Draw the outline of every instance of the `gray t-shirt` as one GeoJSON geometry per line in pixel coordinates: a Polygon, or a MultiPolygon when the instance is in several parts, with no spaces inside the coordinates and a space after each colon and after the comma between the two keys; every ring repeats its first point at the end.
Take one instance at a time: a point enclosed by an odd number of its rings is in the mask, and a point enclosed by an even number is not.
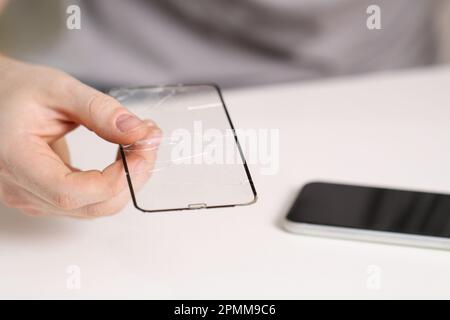
{"type": "MultiPolygon", "coordinates": [[[[155,0],[93,0],[67,1],[58,1],[61,7],[57,13],[61,21],[56,25],[57,35],[49,36],[48,32],[39,32],[39,21],[34,27],[41,49],[20,50],[14,54],[26,60],[48,64],[65,70],[89,82],[109,86],[138,85],[181,82],[216,82],[224,86],[234,86],[325,77],[396,68],[403,68],[432,63],[435,55],[433,25],[434,1],[388,0],[155,0]],[[80,5],[82,14],[81,30],[68,30],[65,26],[66,6],[74,3],[80,5]],[[381,6],[381,30],[369,30],[366,25],[367,7],[374,4],[381,6]]],[[[54,2],[50,0],[40,0],[39,3],[54,2]]],[[[28,31],[34,28],[28,21],[28,31]]]]}

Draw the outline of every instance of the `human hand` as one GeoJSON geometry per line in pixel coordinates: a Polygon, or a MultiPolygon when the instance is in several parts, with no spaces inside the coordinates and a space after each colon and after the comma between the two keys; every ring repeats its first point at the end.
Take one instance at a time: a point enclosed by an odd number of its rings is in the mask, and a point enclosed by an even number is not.
{"type": "MultiPolygon", "coordinates": [[[[121,210],[129,200],[129,192],[122,163],[119,159],[103,170],[80,171],[70,165],[67,146],[64,139],[65,135],[81,124],[93,131],[102,138],[113,143],[122,144],[131,144],[143,139],[150,139],[157,146],[162,133],[155,123],[148,121],[142,121],[128,111],[114,99],[82,83],[60,71],[40,66],[29,65],[0,56],[0,167],[0,201],[10,207],[18,208],[28,214],[35,216],[53,215],[79,217],[95,217],[113,214],[121,210]]],[[[156,156],[156,150],[127,154],[127,163],[130,172],[139,172],[138,181],[132,181],[138,189],[148,178],[156,156]]]]}

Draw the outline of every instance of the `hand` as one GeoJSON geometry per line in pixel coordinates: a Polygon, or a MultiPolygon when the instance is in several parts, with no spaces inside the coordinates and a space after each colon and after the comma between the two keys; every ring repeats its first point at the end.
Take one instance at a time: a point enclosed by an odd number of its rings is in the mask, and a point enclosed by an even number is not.
{"type": "MultiPolygon", "coordinates": [[[[36,216],[51,215],[81,217],[94,217],[113,214],[121,210],[129,200],[129,192],[121,160],[117,160],[102,171],[93,170],[84,172],[70,166],[67,147],[63,137],[80,124],[85,126],[104,139],[117,144],[131,144],[143,139],[153,139],[157,145],[161,132],[154,122],[140,120],[128,111],[114,99],[81,83],[63,72],[44,67],[25,64],[0,56],[0,200],[9,207],[20,208],[23,212],[36,216]]],[[[155,150],[127,155],[127,162],[130,172],[140,172],[138,184],[144,183],[153,165],[155,157],[155,150]]]]}

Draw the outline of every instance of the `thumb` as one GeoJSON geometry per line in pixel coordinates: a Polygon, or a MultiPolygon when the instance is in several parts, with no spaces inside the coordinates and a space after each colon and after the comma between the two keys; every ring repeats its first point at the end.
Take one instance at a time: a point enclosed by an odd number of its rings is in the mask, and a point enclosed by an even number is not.
{"type": "Polygon", "coordinates": [[[113,143],[124,144],[131,144],[148,136],[156,125],[150,121],[143,121],[130,112],[115,99],[92,88],[82,83],[75,79],[70,78],[66,84],[70,88],[67,90],[59,90],[56,94],[58,108],[63,108],[64,113],[68,115],[72,121],[83,125],[94,132],[102,138],[113,143]]]}

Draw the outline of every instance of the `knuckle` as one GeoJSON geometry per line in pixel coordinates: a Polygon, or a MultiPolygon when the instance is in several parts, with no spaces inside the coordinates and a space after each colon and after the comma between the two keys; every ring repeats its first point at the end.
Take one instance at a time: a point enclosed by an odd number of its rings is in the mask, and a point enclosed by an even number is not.
{"type": "Polygon", "coordinates": [[[102,206],[98,205],[89,205],[91,206],[87,206],[84,211],[84,215],[90,217],[100,217],[104,215],[104,210],[102,210],[102,206]]]}
{"type": "Polygon", "coordinates": [[[102,198],[98,200],[107,200],[116,196],[121,191],[117,185],[113,182],[106,179],[101,172],[95,172],[88,178],[84,182],[84,189],[86,193],[93,195],[97,195],[98,198],[102,198]]]}
{"type": "Polygon", "coordinates": [[[86,207],[85,211],[85,215],[89,217],[100,217],[103,215],[102,212],[101,207],[96,205],[94,205],[86,207]]]}
{"type": "Polygon", "coordinates": [[[120,104],[113,98],[104,94],[100,93],[94,93],[90,99],[88,104],[88,108],[89,112],[91,118],[97,118],[103,116],[107,112],[120,108],[120,104]]]}
{"type": "Polygon", "coordinates": [[[53,96],[54,92],[57,92],[65,96],[72,96],[75,91],[77,87],[78,81],[69,75],[60,70],[45,68],[44,72],[46,72],[47,76],[45,81],[46,87],[45,91],[49,96],[53,96]]]}
{"type": "Polygon", "coordinates": [[[67,211],[72,210],[78,208],[78,203],[71,194],[63,192],[58,192],[53,195],[52,199],[52,203],[56,208],[67,211]]]}
{"type": "Polygon", "coordinates": [[[110,185],[109,184],[108,188],[110,196],[110,198],[114,198],[118,196],[122,193],[124,186],[124,185],[117,183],[115,183],[110,185]]]}
{"type": "Polygon", "coordinates": [[[99,204],[95,205],[87,206],[85,210],[85,215],[89,217],[97,217],[110,216],[116,214],[121,211],[122,208],[118,206],[112,206],[105,204],[99,204]]]}
{"type": "Polygon", "coordinates": [[[73,86],[76,84],[76,80],[68,74],[62,71],[56,69],[46,68],[44,72],[46,72],[48,76],[49,81],[49,85],[50,85],[54,88],[62,90],[72,90],[73,86]]]}

